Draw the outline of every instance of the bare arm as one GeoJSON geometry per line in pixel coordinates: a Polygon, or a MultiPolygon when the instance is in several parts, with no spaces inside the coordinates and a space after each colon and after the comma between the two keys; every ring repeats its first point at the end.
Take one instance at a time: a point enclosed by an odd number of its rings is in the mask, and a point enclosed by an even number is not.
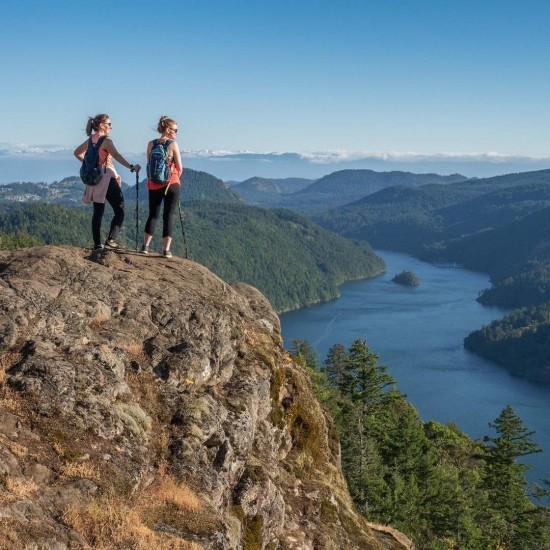
{"type": "Polygon", "coordinates": [[[81,162],[83,161],[85,152],[87,151],[88,145],[88,140],[86,140],[74,150],[74,156],[81,162]]]}
{"type": "Polygon", "coordinates": [[[173,141],[170,145],[170,147],[173,159],[173,163],[179,175],[181,176],[183,169],[180,151],[178,145],[176,141],[173,141]]]}
{"type": "Polygon", "coordinates": [[[106,150],[110,155],[122,165],[131,170],[133,165],[126,160],[118,151],[115,146],[111,138],[108,137],[103,143],[101,148],[106,150]]]}

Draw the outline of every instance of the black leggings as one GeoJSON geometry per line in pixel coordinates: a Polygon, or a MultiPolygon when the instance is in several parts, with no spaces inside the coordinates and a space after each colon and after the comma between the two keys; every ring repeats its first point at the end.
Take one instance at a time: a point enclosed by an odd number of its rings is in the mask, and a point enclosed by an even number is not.
{"type": "MultiPolygon", "coordinates": [[[[109,232],[108,239],[114,239],[118,236],[124,220],[124,199],[121,187],[113,177],[109,183],[106,196],[106,200],[112,208],[114,213],[109,232]]],[[[93,202],[92,230],[94,245],[101,245],[101,225],[105,207],[104,203],[93,202]]]]}
{"type": "Polygon", "coordinates": [[[149,215],[145,227],[145,233],[153,236],[157,220],[159,216],[162,202],[164,201],[163,216],[163,238],[172,237],[173,218],[176,206],[179,202],[180,194],[180,184],[170,184],[167,189],[163,188],[156,190],[149,190],[149,215]]]}

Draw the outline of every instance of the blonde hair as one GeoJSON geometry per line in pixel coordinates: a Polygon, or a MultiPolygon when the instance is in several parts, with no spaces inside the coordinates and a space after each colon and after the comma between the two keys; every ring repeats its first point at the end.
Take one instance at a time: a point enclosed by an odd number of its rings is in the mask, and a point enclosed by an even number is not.
{"type": "Polygon", "coordinates": [[[165,115],[162,115],[159,120],[157,128],[157,131],[162,134],[168,128],[172,125],[178,123],[173,119],[169,118],[165,115]]]}
{"type": "Polygon", "coordinates": [[[85,133],[89,136],[92,134],[92,131],[98,131],[99,125],[109,118],[109,115],[105,114],[99,114],[94,117],[88,117],[85,133]]]}

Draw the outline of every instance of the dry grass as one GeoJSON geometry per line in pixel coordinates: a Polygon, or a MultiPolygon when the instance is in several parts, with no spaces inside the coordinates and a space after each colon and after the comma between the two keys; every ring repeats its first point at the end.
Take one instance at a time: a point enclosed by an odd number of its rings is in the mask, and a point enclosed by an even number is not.
{"type": "Polygon", "coordinates": [[[75,477],[96,480],[100,480],[101,476],[98,468],[94,465],[88,462],[65,462],[60,469],[62,478],[71,478],[75,477]]]}
{"type": "Polygon", "coordinates": [[[7,350],[0,355],[0,370],[6,370],[17,363],[21,360],[22,356],[20,352],[15,350],[7,350]]]}
{"type": "MultiPolygon", "coordinates": [[[[126,371],[126,380],[132,389],[134,394],[138,394],[145,405],[154,405],[158,401],[159,393],[156,376],[150,372],[145,371],[140,373],[139,375],[133,373],[128,368],[126,371]]],[[[150,412],[154,415],[155,410],[150,412]]]]}
{"type": "MultiPolygon", "coordinates": [[[[63,540],[66,536],[59,528],[56,524],[34,517],[29,519],[9,517],[2,517],[0,520],[0,550],[45,550],[52,547],[48,541],[59,539],[63,540]]],[[[70,548],[76,548],[72,544],[70,548]]]]}
{"type": "Polygon", "coordinates": [[[22,360],[21,352],[13,350],[8,350],[0,354],[0,401],[5,408],[14,414],[20,415],[25,411],[24,401],[19,394],[8,387],[7,382],[8,377],[7,370],[22,360]]]}
{"type": "Polygon", "coordinates": [[[159,550],[169,549],[194,550],[200,548],[186,541],[175,539],[161,533],[157,533],[145,526],[136,512],[127,508],[119,502],[112,499],[105,498],[85,505],[71,506],[62,516],[63,521],[87,540],[88,547],[97,550],[106,550],[116,548],[132,548],[138,550],[148,550],[152,548],[159,550]]]}
{"type": "Polygon", "coordinates": [[[20,394],[8,387],[4,384],[0,383],[0,401],[3,406],[12,413],[20,416],[24,413],[25,409],[25,401],[20,394]]]}
{"type": "Polygon", "coordinates": [[[54,441],[52,445],[53,448],[56,454],[60,457],[64,457],[66,452],[64,448],[60,442],[58,441],[54,441]]]}
{"type": "Polygon", "coordinates": [[[136,361],[141,365],[147,362],[149,359],[143,348],[142,343],[134,342],[135,343],[130,343],[122,346],[123,349],[127,354],[130,358],[136,361]]]}
{"type": "Polygon", "coordinates": [[[179,483],[169,476],[162,476],[158,482],[151,485],[146,493],[147,499],[157,503],[169,504],[173,504],[179,509],[184,512],[195,512],[199,510],[201,506],[200,500],[185,484],[179,483]]]}
{"type": "Polygon", "coordinates": [[[159,498],[164,489],[167,493],[163,498],[167,500],[180,502],[177,506],[183,510],[199,506],[198,499],[187,488],[174,482],[169,482],[166,478],[161,480],[137,499],[133,506],[126,505],[119,499],[112,497],[104,497],[86,504],[70,507],[63,515],[63,521],[85,538],[90,548],[98,550],[104,550],[116,548],[130,548],[138,550],[149,550],[153,547],[157,550],[203,550],[202,546],[165,533],[155,531],[146,525],[144,515],[149,511],[149,507],[154,505],[158,506],[163,504],[155,503],[153,499],[159,498]]]}
{"type": "Polygon", "coordinates": [[[27,498],[39,489],[38,485],[30,478],[18,477],[7,475],[4,480],[3,483],[6,489],[14,500],[27,498]]]}
{"type": "Polygon", "coordinates": [[[7,378],[7,373],[6,371],[21,360],[22,356],[19,351],[12,350],[8,350],[0,354],[0,387],[4,385],[7,378]]]}
{"type": "Polygon", "coordinates": [[[8,448],[12,454],[19,458],[22,458],[28,455],[28,448],[16,442],[8,442],[7,445],[8,448]]]}

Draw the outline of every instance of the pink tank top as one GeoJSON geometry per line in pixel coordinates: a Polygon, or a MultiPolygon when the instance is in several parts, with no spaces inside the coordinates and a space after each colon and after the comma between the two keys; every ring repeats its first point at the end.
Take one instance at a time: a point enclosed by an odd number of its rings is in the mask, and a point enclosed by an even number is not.
{"type": "MultiPolygon", "coordinates": [[[[108,168],[115,169],[112,161],[112,157],[104,147],[103,149],[105,141],[104,141],[99,152],[99,165],[104,167],[104,165],[108,168]]],[[[96,144],[100,137],[100,136],[97,132],[91,136],[92,138],[92,143],[96,144]]]]}

